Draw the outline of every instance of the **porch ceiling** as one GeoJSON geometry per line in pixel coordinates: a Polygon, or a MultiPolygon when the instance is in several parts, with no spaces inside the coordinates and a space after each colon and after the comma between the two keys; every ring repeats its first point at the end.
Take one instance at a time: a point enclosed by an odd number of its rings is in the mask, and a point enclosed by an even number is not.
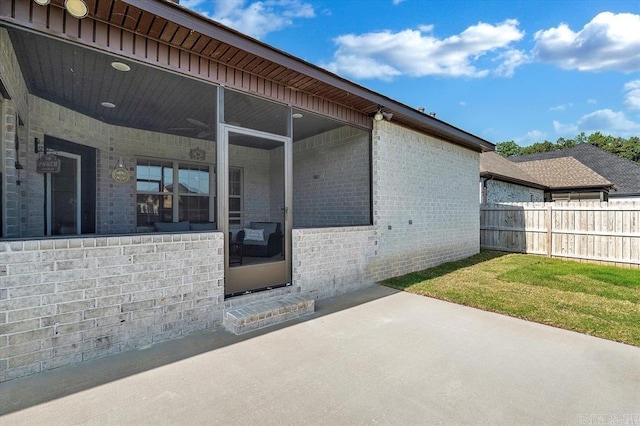
{"type": "MultiPolygon", "coordinates": [[[[110,65],[114,61],[124,61],[115,56],[88,49],[69,43],[11,28],[9,33],[24,77],[30,93],[110,124],[195,138],[214,140],[216,136],[215,126],[217,103],[215,86],[190,78],[130,61],[125,61],[132,69],[128,72],[117,71],[110,65]],[[116,108],[105,108],[101,102],[111,102],[116,108]]],[[[253,128],[269,130],[273,122],[283,119],[265,107],[262,114],[251,114],[251,110],[243,105],[243,97],[234,96],[227,103],[228,111],[241,122],[253,128]]],[[[339,127],[342,123],[306,113],[304,119],[295,121],[294,140],[300,140],[339,127]]]]}

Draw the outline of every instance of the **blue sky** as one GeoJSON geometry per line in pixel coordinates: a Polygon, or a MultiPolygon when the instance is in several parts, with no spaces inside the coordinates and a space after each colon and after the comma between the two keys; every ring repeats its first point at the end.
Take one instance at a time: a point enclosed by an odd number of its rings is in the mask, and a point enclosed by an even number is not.
{"type": "Polygon", "coordinates": [[[597,131],[623,137],[640,136],[640,1],[582,1],[544,0],[536,1],[392,0],[182,0],[180,4],[271,45],[408,105],[436,113],[438,118],[495,143],[511,139],[524,146],[535,142],[597,131]]]}

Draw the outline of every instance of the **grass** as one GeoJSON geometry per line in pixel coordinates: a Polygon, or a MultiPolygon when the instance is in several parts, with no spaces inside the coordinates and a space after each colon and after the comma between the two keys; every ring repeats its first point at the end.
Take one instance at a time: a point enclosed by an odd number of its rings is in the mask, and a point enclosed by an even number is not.
{"type": "Polygon", "coordinates": [[[409,292],[482,309],[633,345],[640,346],[640,270],[634,270],[519,254],[509,254],[491,251],[483,251],[477,255],[460,261],[445,264],[426,270],[387,280],[382,284],[409,292]]]}

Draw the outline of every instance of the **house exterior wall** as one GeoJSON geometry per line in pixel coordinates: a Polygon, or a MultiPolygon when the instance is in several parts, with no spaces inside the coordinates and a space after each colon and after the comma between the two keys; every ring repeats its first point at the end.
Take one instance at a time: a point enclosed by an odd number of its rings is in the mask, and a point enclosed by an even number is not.
{"type": "Polygon", "coordinates": [[[544,190],[524,186],[492,179],[486,180],[486,203],[517,202],[544,202],[544,190]]]}
{"type": "Polygon", "coordinates": [[[223,234],[202,233],[14,241],[0,241],[0,382],[6,380],[160,341],[221,324],[224,302],[223,279],[224,271],[223,234]]]}
{"type": "Polygon", "coordinates": [[[375,280],[396,276],[467,257],[479,252],[479,205],[477,195],[479,156],[477,152],[395,125],[391,122],[382,121],[374,123],[373,140],[373,201],[374,223],[379,231],[379,244],[374,271],[375,280]]]}
{"type": "Polygon", "coordinates": [[[302,294],[317,298],[327,297],[348,292],[388,278],[401,275],[470,256],[479,252],[479,207],[477,195],[477,171],[479,167],[479,154],[423,134],[385,122],[378,122],[374,124],[372,162],[373,166],[373,208],[374,222],[372,226],[343,227],[312,229],[294,229],[292,275],[294,285],[299,286],[302,294]]]}
{"type": "MultiPolygon", "coordinates": [[[[0,165],[3,174],[2,189],[3,204],[5,209],[3,220],[3,233],[4,237],[19,236],[22,230],[24,213],[21,209],[25,203],[21,199],[21,195],[25,188],[16,186],[17,173],[14,163],[18,160],[24,165],[22,161],[26,151],[25,139],[23,139],[22,153],[16,150],[15,141],[19,131],[16,127],[16,115],[20,115],[21,119],[28,123],[28,91],[7,31],[0,27],[0,74],[11,99],[3,99],[1,123],[2,127],[0,142],[3,153],[2,158],[4,162],[0,165]]],[[[20,177],[25,180],[24,176],[20,177]]]]}
{"type": "Polygon", "coordinates": [[[325,298],[347,293],[372,284],[375,278],[374,269],[379,239],[379,233],[374,226],[363,226],[359,227],[346,227],[311,229],[294,229],[292,235],[292,276],[294,285],[300,287],[303,295],[317,299],[325,298]]]}

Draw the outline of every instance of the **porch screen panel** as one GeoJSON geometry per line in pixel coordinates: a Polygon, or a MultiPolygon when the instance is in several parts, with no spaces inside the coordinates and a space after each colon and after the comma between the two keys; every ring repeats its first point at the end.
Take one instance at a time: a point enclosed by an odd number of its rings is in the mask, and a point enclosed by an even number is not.
{"type": "Polygon", "coordinates": [[[283,136],[287,136],[287,128],[289,109],[286,105],[279,104],[259,98],[230,90],[224,90],[224,120],[226,124],[237,126],[283,136]]]}
{"type": "Polygon", "coordinates": [[[294,138],[293,143],[293,223],[295,227],[318,227],[370,225],[372,221],[371,206],[371,169],[370,132],[323,117],[313,115],[306,112],[299,112],[303,115],[293,121],[294,138]]]}

